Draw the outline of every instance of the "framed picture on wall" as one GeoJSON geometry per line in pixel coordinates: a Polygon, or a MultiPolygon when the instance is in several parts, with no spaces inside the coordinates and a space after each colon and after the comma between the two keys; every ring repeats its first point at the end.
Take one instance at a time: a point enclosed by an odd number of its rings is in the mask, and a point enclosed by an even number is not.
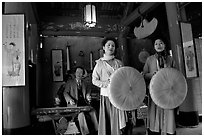
{"type": "Polygon", "coordinates": [[[195,51],[195,45],[193,40],[193,36],[191,24],[187,22],[180,22],[180,26],[182,41],[183,50],[184,56],[184,60],[186,76],[188,78],[196,77],[198,76],[197,61],[195,51]]]}
{"type": "Polygon", "coordinates": [[[51,49],[52,59],[52,71],[53,81],[63,81],[63,59],[62,61],[63,50],[59,49],[53,49],[52,51],[51,49]]]}
{"type": "Polygon", "coordinates": [[[2,66],[2,72],[3,86],[25,86],[25,18],[24,14],[4,14],[2,17],[2,66]]]}

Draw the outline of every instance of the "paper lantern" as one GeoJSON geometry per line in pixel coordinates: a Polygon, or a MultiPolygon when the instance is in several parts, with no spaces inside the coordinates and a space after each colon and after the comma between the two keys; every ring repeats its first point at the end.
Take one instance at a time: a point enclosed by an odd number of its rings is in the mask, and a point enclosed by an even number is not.
{"type": "Polygon", "coordinates": [[[146,91],[146,86],[145,81],[142,75],[135,69],[131,67],[121,67],[113,73],[111,77],[110,88],[110,93],[109,98],[111,103],[117,108],[121,110],[132,110],[137,109],[138,105],[139,107],[143,101],[145,97],[146,91]]]}
{"type": "Polygon", "coordinates": [[[96,9],[95,5],[91,4],[89,4],[85,6],[84,9],[84,22],[85,26],[90,27],[95,27],[96,23],[96,9]]]}
{"type": "Polygon", "coordinates": [[[139,27],[135,27],[134,29],[134,33],[137,38],[137,39],[141,39],[146,37],[152,34],[156,29],[158,22],[156,18],[154,18],[149,22],[145,19],[142,21],[139,27]]]}
{"type": "Polygon", "coordinates": [[[186,96],[187,92],[187,83],[185,78],[182,73],[177,70],[173,68],[164,68],[160,70],[152,77],[152,78],[150,82],[150,95],[154,103],[160,107],[166,109],[172,109],[178,107],[184,100],[186,96]]]}

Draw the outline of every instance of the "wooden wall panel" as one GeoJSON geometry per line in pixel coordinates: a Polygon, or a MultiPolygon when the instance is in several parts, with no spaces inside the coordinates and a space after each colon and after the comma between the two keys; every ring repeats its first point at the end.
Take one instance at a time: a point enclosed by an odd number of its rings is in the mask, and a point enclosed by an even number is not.
{"type": "Polygon", "coordinates": [[[101,48],[101,44],[102,38],[98,37],[74,36],[64,36],[62,37],[45,37],[43,41],[42,56],[41,61],[38,61],[41,63],[43,71],[41,78],[43,79],[42,81],[43,83],[40,88],[39,98],[39,106],[45,106],[43,107],[53,106],[54,102],[54,98],[56,94],[57,91],[62,83],[63,82],[54,82],[52,79],[52,71],[51,66],[52,68],[51,54],[51,50],[54,49],[62,49],[63,51],[63,71],[65,75],[65,73],[67,68],[66,61],[66,49],[67,43],[70,47],[69,46],[70,54],[70,64],[71,72],[77,66],[82,66],[88,71],[90,71],[90,58],[89,60],[90,55],[89,55],[92,50],[93,56],[93,61],[97,60],[99,57],[99,49],[101,48]],[[80,56],[79,52],[83,50],[84,56],[80,56]]]}

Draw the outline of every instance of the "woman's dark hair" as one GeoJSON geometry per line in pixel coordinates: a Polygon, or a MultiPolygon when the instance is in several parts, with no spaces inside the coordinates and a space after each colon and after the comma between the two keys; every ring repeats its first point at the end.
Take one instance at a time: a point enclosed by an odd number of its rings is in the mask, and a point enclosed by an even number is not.
{"type": "Polygon", "coordinates": [[[153,46],[155,42],[157,39],[163,40],[162,41],[164,42],[165,46],[165,47],[164,51],[163,51],[159,53],[155,50],[155,51],[158,55],[162,55],[166,61],[168,55],[169,55],[167,44],[167,40],[163,37],[156,37],[153,41],[153,46]]]}
{"type": "MultiPolygon", "coordinates": [[[[112,37],[105,37],[102,42],[102,50],[103,48],[107,42],[108,41],[110,40],[114,42],[115,44],[115,50],[114,55],[118,54],[117,53],[118,43],[116,39],[112,37]]],[[[104,53],[104,50],[103,51],[104,53]]]]}
{"type": "MultiPolygon", "coordinates": [[[[164,42],[165,46],[164,52],[165,51],[168,56],[169,54],[169,50],[168,43],[167,39],[162,36],[157,36],[159,37],[156,37],[152,39],[153,45],[154,46],[155,41],[158,39],[162,40],[164,42]]],[[[155,50],[155,52],[156,52],[156,51],[155,50]]]]}
{"type": "Polygon", "coordinates": [[[104,47],[108,40],[109,41],[110,40],[114,42],[115,44],[115,48],[117,49],[118,47],[118,43],[116,39],[112,37],[105,37],[102,42],[102,47],[104,47]]]}
{"type": "MultiPolygon", "coordinates": [[[[167,45],[167,40],[163,37],[157,37],[153,38],[153,42],[152,40],[154,46],[155,41],[158,39],[162,40],[163,41],[165,45],[167,45]]],[[[168,47],[166,47],[166,48],[167,48],[168,47]]]]}

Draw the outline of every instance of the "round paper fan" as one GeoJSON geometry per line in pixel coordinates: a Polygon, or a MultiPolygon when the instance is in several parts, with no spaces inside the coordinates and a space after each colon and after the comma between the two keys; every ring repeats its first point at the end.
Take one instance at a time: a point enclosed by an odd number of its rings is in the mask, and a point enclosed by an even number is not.
{"type": "Polygon", "coordinates": [[[164,68],[160,70],[152,77],[152,78],[150,82],[150,95],[154,103],[160,107],[166,109],[172,109],[178,107],[184,100],[186,96],[187,92],[187,83],[185,78],[181,72],[173,68],[164,68]]]}
{"type": "Polygon", "coordinates": [[[113,73],[111,77],[110,88],[110,94],[109,98],[111,103],[116,107],[121,110],[132,110],[137,109],[137,108],[143,101],[145,97],[146,91],[146,86],[145,81],[142,74],[141,74],[135,69],[131,67],[121,67],[113,73]]]}

